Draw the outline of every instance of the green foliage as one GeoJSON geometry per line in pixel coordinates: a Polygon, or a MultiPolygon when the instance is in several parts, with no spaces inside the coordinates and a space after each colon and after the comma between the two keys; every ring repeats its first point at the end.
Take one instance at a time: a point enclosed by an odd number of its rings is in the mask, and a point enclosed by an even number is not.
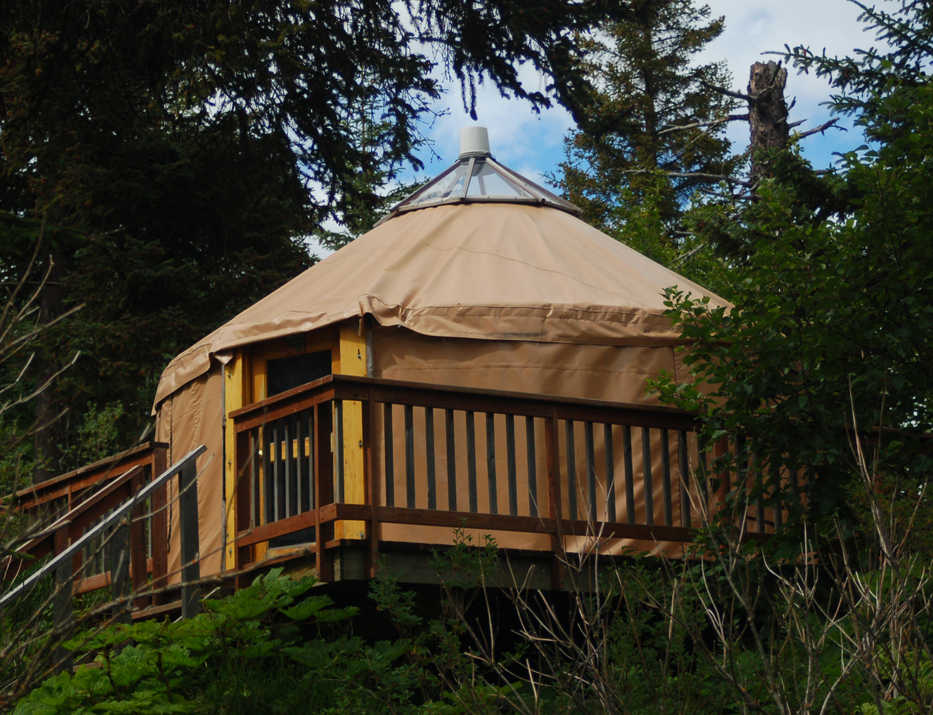
{"type": "Polygon", "coordinates": [[[463,653],[459,636],[444,623],[436,620],[415,631],[422,620],[412,614],[409,599],[389,577],[373,590],[379,609],[408,630],[395,640],[365,640],[353,633],[357,607],[337,607],[328,596],[313,593],[314,578],[291,579],[276,568],[230,597],[204,602],[205,612],[191,619],[172,622],[148,621],[89,630],[66,643],[79,665],[48,678],[17,704],[16,713],[99,712],[207,712],[232,713],[271,712],[326,712],[420,711],[437,713],[494,712],[508,690],[475,677],[475,670],[463,653]]]}
{"type": "Polygon", "coordinates": [[[74,442],[62,450],[65,461],[75,464],[86,464],[118,452],[124,445],[122,441],[123,432],[120,428],[120,421],[126,415],[122,403],[114,402],[99,408],[94,402],[90,402],[74,434],[74,442]]]}
{"type": "Polygon", "coordinates": [[[205,612],[192,619],[172,623],[151,621],[92,630],[65,644],[79,657],[93,658],[93,665],[82,665],[47,680],[17,705],[17,712],[227,712],[362,711],[402,702],[412,694],[407,671],[401,662],[407,647],[404,643],[377,643],[370,646],[348,633],[347,624],[356,609],[335,607],[328,596],[310,594],[314,579],[292,580],[276,569],[228,598],[205,602],[205,612]]]}
{"type": "MultiPolygon", "coordinates": [[[[933,462],[922,434],[933,431],[933,378],[926,356],[933,354],[933,243],[933,183],[928,158],[933,148],[933,91],[928,78],[918,83],[915,66],[885,65],[885,82],[877,81],[874,52],[859,62],[825,60],[799,51],[795,56],[802,66],[830,74],[838,86],[858,96],[836,103],[839,110],[854,111],[875,144],[843,155],[838,170],[822,176],[792,152],[770,156],[771,176],[739,213],[720,216],[700,227],[700,236],[730,255],[742,271],[729,292],[735,308],[715,308],[679,290],[667,291],[668,312],[691,346],[684,356],[696,379],[692,385],[659,384],[665,400],[704,411],[707,438],[723,433],[746,435],[760,460],[807,470],[811,516],[843,515],[853,525],[846,485],[857,469],[847,430],[860,429],[865,448],[889,475],[897,475],[903,495],[916,494],[933,472],[933,462]]],[[[933,36],[929,16],[912,5],[894,17],[865,13],[884,26],[908,23],[911,31],[900,34],[893,56],[929,56],[929,44],[922,39],[933,36]]],[[[920,513],[930,513],[925,500],[920,513]]]]}
{"type": "Polygon", "coordinates": [[[496,568],[499,560],[498,545],[491,535],[485,533],[482,544],[477,544],[473,536],[460,527],[453,530],[453,545],[449,550],[434,553],[434,567],[445,587],[449,589],[476,589],[488,581],[496,568]]]}

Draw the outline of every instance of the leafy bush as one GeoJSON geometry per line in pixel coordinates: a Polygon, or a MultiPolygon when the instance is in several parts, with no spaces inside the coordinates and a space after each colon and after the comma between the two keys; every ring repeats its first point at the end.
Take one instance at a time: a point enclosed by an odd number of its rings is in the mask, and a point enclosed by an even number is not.
{"type": "Polygon", "coordinates": [[[372,710],[409,697],[405,669],[397,667],[405,645],[389,643],[365,644],[360,638],[348,635],[346,625],[357,609],[335,607],[328,596],[308,594],[315,582],[313,578],[294,580],[274,569],[231,597],[204,601],[205,612],[191,619],[174,622],[149,621],[88,631],[66,644],[78,658],[92,661],[52,677],[17,704],[16,713],[88,712],[268,712],[372,710]]]}

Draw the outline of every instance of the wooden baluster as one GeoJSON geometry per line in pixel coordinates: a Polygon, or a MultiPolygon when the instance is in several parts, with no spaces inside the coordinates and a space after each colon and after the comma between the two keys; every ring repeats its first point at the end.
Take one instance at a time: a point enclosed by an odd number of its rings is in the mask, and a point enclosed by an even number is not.
{"type": "Polygon", "coordinates": [[[487,468],[487,480],[489,499],[489,513],[494,514],[498,514],[497,503],[497,480],[495,458],[495,431],[494,414],[490,412],[485,413],[486,436],[487,468]]]}
{"type": "Polygon", "coordinates": [[[525,420],[526,430],[526,452],[528,479],[529,495],[529,507],[531,516],[538,516],[538,510],[537,479],[536,464],[536,454],[534,417],[530,416],[526,416],[525,420]]]}
{"type": "Polygon", "coordinates": [[[509,513],[514,516],[518,514],[517,493],[516,457],[515,434],[515,422],[514,415],[510,413],[505,415],[506,425],[507,472],[509,503],[509,513]]]}
{"type": "Polygon", "coordinates": [[[616,522],[616,496],[614,472],[614,455],[612,431],[612,425],[607,422],[604,426],[604,432],[605,454],[607,493],[607,520],[610,522],[616,522]]]}
{"type": "Polygon", "coordinates": [[[626,510],[628,523],[634,524],[636,520],[635,513],[634,486],[633,454],[632,450],[631,429],[629,425],[623,425],[623,444],[626,492],[626,510]]]}
{"type": "Polygon", "coordinates": [[[129,576],[129,568],[130,552],[128,515],[124,515],[117,521],[112,530],[107,545],[107,563],[106,568],[110,571],[111,593],[114,600],[118,602],[114,609],[118,621],[128,621],[128,603],[120,600],[128,594],[130,585],[129,576]]]}
{"type": "Polygon", "coordinates": [[[447,471],[448,495],[448,507],[450,511],[457,511],[456,461],[453,410],[449,409],[445,409],[445,425],[446,449],[447,461],[446,465],[447,471]]]}
{"type": "Polygon", "coordinates": [[[249,513],[249,528],[252,529],[256,527],[260,521],[259,506],[259,493],[258,462],[261,457],[260,451],[257,447],[258,435],[258,427],[248,431],[249,447],[249,496],[250,500],[249,513]]]}
{"type": "Polygon", "coordinates": [[[561,581],[560,559],[563,549],[562,526],[562,510],[560,489],[559,485],[557,421],[556,410],[545,419],[545,444],[550,516],[554,523],[554,530],[552,534],[552,554],[551,585],[553,590],[559,590],[561,581]]]}
{"type": "Polygon", "coordinates": [[[597,520],[597,495],[595,463],[595,453],[593,429],[593,423],[587,420],[584,425],[585,431],[585,445],[589,495],[589,518],[591,523],[595,524],[597,520]]]}
{"type": "Polygon", "coordinates": [[[305,482],[302,468],[305,463],[304,454],[304,441],[302,435],[302,417],[300,414],[295,416],[293,422],[294,426],[295,462],[295,493],[296,513],[303,513],[306,509],[306,495],[305,482]]]}
{"type": "Polygon", "coordinates": [[[384,446],[384,460],[386,503],[387,507],[394,507],[395,503],[394,486],[395,486],[394,453],[393,414],[392,404],[387,402],[383,404],[384,446]]]}
{"type": "Polygon", "coordinates": [[[577,488],[575,454],[574,431],[573,421],[568,418],[565,422],[567,476],[568,492],[569,517],[572,521],[577,519],[577,488]]]}
{"type": "Polygon", "coordinates": [[[415,508],[415,474],[414,441],[413,414],[413,409],[411,405],[404,405],[405,452],[406,464],[405,468],[406,480],[406,502],[409,509],[415,508]]]}
{"type": "Polygon", "coordinates": [[[478,512],[477,497],[476,461],[475,440],[475,427],[474,414],[471,410],[466,412],[467,450],[468,483],[469,501],[469,512],[474,513],[478,512]]]}
{"type": "Polygon", "coordinates": [[[270,460],[271,472],[271,480],[270,484],[271,488],[271,502],[267,511],[267,521],[272,522],[276,521],[280,518],[278,509],[279,497],[279,445],[277,424],[273,423],[270,428],[271,436],[268,459],[270,460]]]}
{"type": "Polygon", "coordinates": [[[689,489],[688,439],[687,431],[682,429],[678,431],[678,444],[679,466],[681,478],[681,525],[686,528],[691,528],[691,509],[689,489]]]}
{"type": "MultiPolygon", "coordinates": [[[[164,482],[152,492],[150,503],[152,514],[150,525],[150,530],[152,545],[152,586],[153,592],[152,602],[154,605],[163,601],[162,594],[158,591],[166,585],[168,566],[168,547],[167,486],[164,482]]],[[[166,469],[167,454],[165,448],[159,448],[154,452],[152,469],[153,475],[161,475],[166,469]]]]}
{"type": "Polygon", "coordinates": [[[316,500],[317,496],[315,491],[316,477],[316,457],[317,443],[314,436],[316,431],[315,412],[313,409],[308,411],[307,418],[307,463],[308,481],[307,485],[308,499],[308,510],[316,509],[317,504],[316,500]]]}
{"type": "Polygon", "coordinates": [[[316,505],[315,526],[316,550],[318,577],[325,582],[333,580],[333,564],[324,547],[333,530],[332,525],[326,526],[321,523],[321,507],[334,502],[334,465],[333,452],[328,448],[333,427],[333,409],[329,402],[314,406],[315,424],[314,436],[315,472],[315,501],[316,505]]]}
{"type": "Polygon", "coordinates": [[[642,427],[642,446],[644,485],[644,490],[646,510],[646,524],[650,526],[654,524],[653,480],[652,476],[651,463],[650,428],[642,427]]]}
{"type": "Polygon", "coordinates": [[[282,420],[283,438],[283,452],[280,453],[283,463],[283,484],[284,500],[282,516],[286,518],[293,515],[292,509],[293,503],[291,492],[291,431],[289,428],[289,419],[282,420]]]}
{"type": "Polygon", "coordinates": [[[427,508],[434,511],[437,507],[436,500],[436,476],[435,453],[434,424],[434,413],[432,407],[424,407],[425,419],[425,446],[427,478],[427,508]]]}
{"type": "MultiPolygon", "coordinates": [[[[53,619],[55,627],[61,634],[59,642],[64,638],[72,620],[72,598],[75,569],[74,559],[65,558],[54,569],[55,592],[53,599],[53,619]]],[[[70,523],[65,523],[57,529],[53,537],[54,553],[58,554],[70,544],[70,523]]],[[[70,667],[72,657],[70,652],[59,645],[56,650],[55,657],[64,668],[70,667]]]]}
{"type": "MultiPolygon", "coordinates": [[[[55,568],[55,595],[53,601],[53,616],[56,627],[63,628],[68,625],[72,617],[72,598],[74,574],[74,559],[64,558],[55,568]]],[[[58,554],[66,549],[70,542],[70,523],[65,523],[54,533],[54,553],[58,554]]]]}
{"type": "Polygon", "coordinates": [[[662,468],[662,482],[664,505],[664,524],[668,526],[673,526],[672,507],[672,494],[669,434],[667,428],[661,430],[662,468]]]}
{"type": "MultiPolygon", "coordinates": [[[[135,607],[139,608],[145,606],[145,600],[138,597],[145,587],[148,579],[147,558],[147,531],[146,526],[149,519],[147,512],[146,500],[141,500],[134,507],[130,514],[131,523],[129,528],[130,550],[130,569],[132,580],[132,591],[136,598],[133,603],[135,607]]],[[[130,493],[135,494],[155,476],[152,470],[151,460],[132,481],[130,493]]]]}

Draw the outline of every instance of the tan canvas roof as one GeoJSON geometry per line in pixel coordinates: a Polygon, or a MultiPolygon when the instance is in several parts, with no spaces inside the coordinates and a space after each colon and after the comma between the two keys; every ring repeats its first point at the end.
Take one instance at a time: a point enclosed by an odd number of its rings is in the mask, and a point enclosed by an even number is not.
{"type": "Polygon", "coordinates": [[[724,300],[591,227],[568,212],[549,207],[511,203],[457,203],[409,211],[393,217],[276,290],[172,360],[163,373],[156,393],[156,404],[209,369],[211,356],[248,344],[316,329],[353,317],[371,315],[383,326],[399,325],[428,336],[612,345],[654,345],[675,343],[678,336],[664,315],[661,291],[672,284],[725,305],[724,300]]]}

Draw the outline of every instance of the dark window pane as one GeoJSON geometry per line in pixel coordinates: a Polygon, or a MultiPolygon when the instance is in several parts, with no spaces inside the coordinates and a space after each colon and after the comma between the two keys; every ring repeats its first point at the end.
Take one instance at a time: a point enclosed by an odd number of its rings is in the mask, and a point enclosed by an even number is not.
{"type": "Polygon", "coordinates": [[[293,388],[308,382],[331,374],[331,351],[319,351],[291,357],[268,360],[267,365],[267,396],[272,396],[293,388]]]}

